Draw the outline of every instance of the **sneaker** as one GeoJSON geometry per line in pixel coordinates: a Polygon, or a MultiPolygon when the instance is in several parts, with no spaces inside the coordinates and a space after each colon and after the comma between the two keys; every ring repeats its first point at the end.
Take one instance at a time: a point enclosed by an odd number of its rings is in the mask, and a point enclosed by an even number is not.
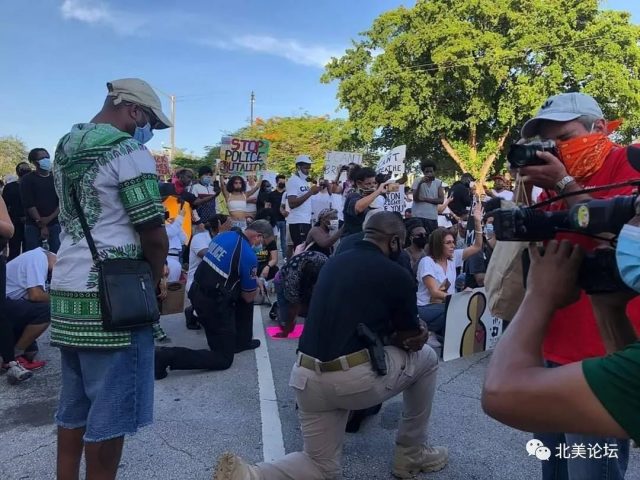
{"type": "Polygon", "coordinates": [[[39,361],[35,360],[31,361],[23,356],[16,357],[16,361],[28,370],[33,371],[41,369],[46,365],[46,361],[39,361]]]}
{"type": "Polygon", "coordinates": [[[235,353],[239,353],[246,350],[252,350],[258,348],[261,344],[260,340],[256,339],[252,339],[247,345],[240,347],[242,346],[236,346],[236,348],[235,353]]]}
{"type": "Polygon", "coordinates": [[[219,458],[214,475],[214,480],[260,480],[259,469],[255,466],[249,465],[238,456],[231,453],[225,453],[219,458]]]}
{"type": "Polygon", "coordinates": [[[277,321],[278,317],[278,303],[277,301],[272,304],[272,305],[269,312],[269,317],[271,321],[277,321]]]}
{"type": "Polygon", "coordinates": [[[155,347],[154,366],[154,376],[156,380],[160,380],[166,378],[168,375],[167,369],[170,365],[171,359],[171,355],[170,350],[166,347],[155,347]]]}
{"type": "Polygon", "coordinates": [[[413,478],[420,472],[435,472],[444,468],[448,462],[448,449],[445,447],[432,447],[425,445],[407,447],[396,445],[395,454],[392,472],[395,477],[404,479],[413,478]]]}
{"type": "Polygon", "coordinates": [[[12,361],[2,365],[2,370],[6,372],[7,376],[7,380],[9,384],[13,385],[17,383],[21,382],[30,378],[34,374],[29,370],[28,370],[21,364],[16,361],[12,361]]]}

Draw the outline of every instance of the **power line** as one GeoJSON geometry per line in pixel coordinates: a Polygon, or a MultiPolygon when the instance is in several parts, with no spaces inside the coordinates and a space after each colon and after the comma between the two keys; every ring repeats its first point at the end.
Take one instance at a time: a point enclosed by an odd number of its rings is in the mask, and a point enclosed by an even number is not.
{"type": "Polygon", "coordinates": [[[396,75],[410,71],[435,72],[435,71],[446,70],[462,67],[467,67],[482,63],[489,65],[508,60],[518,59],[528,55],[539,53],[552,53],[571,46],[578,50],[584,50],[596,47],[596,45],[584,44],[584,43],[601,37],[589,37],[582,39],[573,41],[554,44],[544,45],[535,48],[531,47],[518,54],[501,56],[497,52],[494,56],[487,55],[480,57],[469,57],[461,59],[456,63],[448,64],[427,63],[403,67],[397,69],[375,72],[379,75],[385,75],[387,74],[396,75]]]}

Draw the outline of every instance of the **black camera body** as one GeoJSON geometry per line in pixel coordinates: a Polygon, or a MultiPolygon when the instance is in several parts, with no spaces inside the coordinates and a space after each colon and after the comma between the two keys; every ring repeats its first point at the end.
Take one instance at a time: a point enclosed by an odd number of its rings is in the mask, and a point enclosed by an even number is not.
{"type": "Polygon", "coordinates": [[[522,168],[524,167],[536,165],[542,165],[546,163],[537,156],[537,152],[549,152],[557,157],[558,153],[555,142],[551,140],[546,141],[538,141],[522,144],[512,144],[507,155],[508,160],[512,169],[522,168]]]}
{"type": "MultiPolygon", "coordinates": [[[[493,226],[496,238],[501,241],[529,241],[534,242],[551,240],[560,232],[579,233],[593,235],[606,232],[617,234],[628,221],[636,215],[635,206],[638,195],[620,196],[609,199],[597,199],[575,205],[569,210],[549,212],[527,207],[494,210],[486,215],[494,218],[493,226]]],[[[578,283],[588,294],[613,292],[629,289],[620,278],[613,249],[599,249],[594,252],[586,255],[581,266],[578,283]]],[[[525,256],[525,276],[529,265],[525,256]]]]}

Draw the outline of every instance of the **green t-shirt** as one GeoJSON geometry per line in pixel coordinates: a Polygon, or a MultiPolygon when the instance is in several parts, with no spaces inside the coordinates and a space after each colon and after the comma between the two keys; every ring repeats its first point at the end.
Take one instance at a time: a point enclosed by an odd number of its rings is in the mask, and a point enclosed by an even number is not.
{"type": "Polygon", "coordinates": [[[625,349],[605,357],[584,360],[581,365],[588,384],[595,395],[609,413],[635,442],[640,442],[640,342],[636,342],[625,349]]]}

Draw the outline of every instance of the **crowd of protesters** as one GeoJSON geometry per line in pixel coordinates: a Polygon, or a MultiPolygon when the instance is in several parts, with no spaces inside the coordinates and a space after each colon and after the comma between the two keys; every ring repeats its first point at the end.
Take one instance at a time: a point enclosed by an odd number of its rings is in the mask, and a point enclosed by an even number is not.
{"type": "MultiPolygon", "coordinates": [[[[378,413],[382,401],[403,391],[405,412],[398,433],[392,473],[400,478],[444,468],[448,461],[448,448],[424,444],[435,387],[435,376],[447,325],[447,300],[456,292],[483,287],[496,242],[492,219],[484,215],[515,199],[508,176],[496,176],[481,197],[472,175],[466,173],[449,187],[437,175],[437,165],[425,159],[411,184],[357,164],[343,165],[332,180],[315,180],[309,177],[314,160],[304,153],[294,158],[292,176],[276,175],[274,183],[259,176],[225,174],[221,166],[203,166],[196,171],[180,168],[169,182],[158,182],[153,159],[144,145],[157,129],[171,127],[154,90],[141,79],[109,81],[107,98],[98,114],[88,123],[75,124],[58,145],[53,163],[46,149],[36,147],[5,181],[0,209],[0,263],[0,354],[9,384],[21,383],[47,364],[38,358],[38,338],[51,326],[51,344],[60,348],[63,365],[58,413],[58,478],[76,478],[83,451],[88,475],[115,479],[125,437],[153,420],[153,381],[165,379],[171,370],[223,370],[232,367],[235,355],[262,346],[253,334],[253,304],[271,304],[270,318],[281,328],[276,337],[287,338],[304,317],[304,328],[291,378],[305,440],[304,453],[292,453],[272,464],[249,465],[231,453],[220,458],[215,479],[332,478],[340,474],[340,448],[344,431],[357,431],[362,418],[378,413]],[[169,341],[158,323],[134,330],[109,331],[102,322],[95,258],[91,251],[93,242],[103,258],[145,259],[151,269],[160,305],[169,298],[169,284],[182,284],[186,329],[204,330],[208,348],[198,349],[154,344],[169,341]],[[365,343],[368,333],[385,343],[382,352],[392,377],[411,367],[413,375],[389,386],[376,375],[375,351],[365,343]],[[403,191],[406,209],[388,212],[385,200],[390,191],[403,191]],[[130,399],[115,407],[102,391],[130,399]],[[136,373],[123,382],[122,372],[133,369],[136,373]],[[79,195],[82,212],[72,200],[79,195]],[[87,240],[84,222],[94,238],[87,240]],[[82,392],[97,391],[91,399],[82,392]]],[[[544,345],[546,366],[551,368],[604,354],[590,302],[583,296],[580,302],[556,313],[544,345]],[[576,345],[564,324],[570,315],[573,329],[583,329],[584,345],[576,345]]],[[[531,198],[533,185],[546,189],[540,199],[576,189],[577,182],[614,183],[611,169],[615,167],[618,181],[635,174],[626,167],[627,156],[597,158],[598,166],[544,157],[548,164],[523,170],[532,185],[519,185],[531,198]]],[[[578,96],[565,107],[577,115],[563,123],[544,112],[525,125],[522,135],[564,138],[567,122],[605,134],[610,132],[591,97],[578,96]]],[[[509,392],[506,373],[500,379],[490,375],[485,394],[488,413],[509,419],[505,400],[493,400],[496,392],[509,392]]],[[[624,478],[629,442],[615,437],[620,449],[619,461],[600,465],[615,478],[624,478]]],[[[594,377],[609,366],[589,363],[595,397],[615,409],[615,401],[601,396],[603,381],[594,377]]],[[[552,467],[589,479],[594,466],[567,461],[552,467]]],[[[545,445],[557,445],[576,434],[537,434],[545,445]]],[[[543,478],[555,478],[549,463],[543,469],[543,478]]],[[[625,433],[617,426],[594,431],[625,433]]],[[[626,415],[615,417],[625,429],[626,415]]]]}

